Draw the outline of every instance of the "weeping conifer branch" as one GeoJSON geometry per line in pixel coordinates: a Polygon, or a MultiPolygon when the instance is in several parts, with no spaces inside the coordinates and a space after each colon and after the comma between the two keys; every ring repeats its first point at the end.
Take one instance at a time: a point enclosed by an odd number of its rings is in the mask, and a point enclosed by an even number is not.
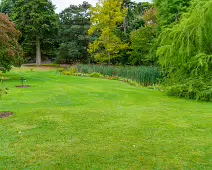
{"type": "Polygon", "coordinates": [[[194,99],[209,101],[212,101],[212,1],[202,0],[195,0],[187,13],[183,15],[181,21],[177,24],[170,28],[165,29],[161,34],[159,38],[160,47],[157,50],[157,55],[159,59],[159,62],[167,76],[165,84],[169,86],[168,93],[172,95],[194,99]]]}
{"type": "Polygon", "coordinates": [[[192,69],[197,70],[199,67],[198,76],[206,72],[204,71],[209,71],[208,69],[204,69],[203,67],[207,68],[211,68],[211,62],[207,62],[199,65],[198,62],[210,61],[211,56],[212,52],[211,50],[212,38],[212,24],[211,26],[212,20],[212,1],[209,2],[205,1],[198,2],[200,3],[195,2],[192,6],[189,13],[185,14],[182,19],[180,23],[176,25],[171,28],[164,30],[160,36],[160,46],[157,51],[157,56],[159,57],[159,61],[162,66],[167,73],[171,74],[177,70],[185,71],[184,68],[188,69],[187,71],[192,71],[192,69]],[[197,63],[192,68],[190,65],[190,63],[197,63]]]}

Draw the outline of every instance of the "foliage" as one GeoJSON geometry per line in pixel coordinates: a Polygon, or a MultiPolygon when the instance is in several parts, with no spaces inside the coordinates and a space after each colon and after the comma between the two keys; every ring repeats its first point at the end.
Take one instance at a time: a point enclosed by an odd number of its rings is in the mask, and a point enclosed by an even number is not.
{"type": "Polygon", "coordinates": [[[96,60],[100,62],[108,61],[110,63],[111,59],[118,57],[119,52],[128,48],[128,44],[122,42],[120,38],[116,36],[114,32],[115,32],[119,24],[124,22],[123,21],[127,14],[127,10],[126,8],[122,9],[123,0],[112,1],[114,0],[104,0],[99,2],[96,6],[96,7],[91,8],[91,21],[92,25],[88,32],[91,36],[95,31],[99,32],[101,35],[97,38],[99,39],[95,40],[93,44],[90,44],[89,48],[89,52],[93,55],[96,60]]]}
{"type": "Polygon", "coordinates": [[[9,88],[5,87],[4,81],[10,79],[8,77],[2,76],[0,78],[1,83],[0,94],[0,99],[2,99],[3,95],[8,94],[8,89],[9,88]]]}
{"type": "Polygon", "coordinates": [[[131,32],[131,49],[132,49],[130,58],[129,59],[131,64],[134,65],[149,65],[154,64],[155,60],[155,58],[153,58],[150,52],[154,43],[158,29],[158,26],[156,18],[156,12],[155,8],[151,8],[151,9],[145,11],[143,17],[143,18],[145,22],[145,26],[135,31],[131,32]]]}
{"type": "Polygon", "coordinates": [[[7,14],[9,14],[10,15],[12,11],[13,6],[15,1],[13,0],[1,0],[0,3],[0,12],[7,14]]]}
{"type": "Polygon", "coordinates": [[[100,73],[101,74],[105,76],[114,77],[114,76],[117,77],[126,78],[136,82],[141,85],[148,86],[148,85],[152,85],[158,83],[158,82],[161,77],[161,75],[159,69],[155,67],[144,67],[146,66],[132,67],[128,66],[124,67],[107,66],[99,65],[84,65],[78,64],[80,65],[77,65],[78,72],[83,73],[90,74],[94,72],[100,73]]]}
{"type": "Polygon", "coordinates": [[[189,7],[192,0],[154,0],[155,3],[154,3],[158,12],[157,19],[158,17],[158,21],[160,25],[160,26],[165,27],[169,27],[174,24],[178,22],[180,20],[183,13],[187,12],[188,7],[189,7]]]}
{"type": "Polygon", "coordinates": [[[65,75],[75,75],[73,74],[77,73],[77,68],[73,66],[69,68],[64,69],[66,68],[62,68],[58,69],[59,73],[65,75]]]}
{"type": "Polygon", "coordinates": [[[5,72],[10,70],[12,65],[19,66],[20,66],[23,61],[22,55],[23,55],[22,49],[21,48],[18,43],[18,39],[21,34],[18,30],[16,30],[14,23],[10,21],[8,15],[1,13],[0,14],[0,71],[5,72]]]}
{"type": "Polygon", "coordinates": [[[132,51],[129,60],[132,65],[150,65],[154,63],[154,61],[151,57],[150,55],[150,51],[152,47],[153,41],[156,35],[157,29],[156,27],[148,26],[144,27],[143,27],[131,33],[131,40],[132,44],[131,47],[132,51]]]}
{"type": "MultiPolygon", "coordinates": [[[[200,0],[202,1],[195,1],[187,14],[185,14],[179,24],[177,24],[171,28],[165,29],[162,33],[160,37],[160,48],[158,48],[157,53],[161,65],[163,69],[167,76],[165,83],[168,85],[173,85],[173,83],[182,85],[188,82],[193,89],[193,91],[198,91],[202,92],[206,91],[199,86],[193,86],[193,80],[200,79],[206,88],[210,90],[211,86],[212,68],[212,50],[211,46],[212,42],[212,5],[212,1],[200,0]]],[[[195,99],[200,99],[197,94],[195,99]]]]}
{"type": "Polygon", "coordinates": [[[210,86],[209,86],[206,84],[204,79],[199,78],[197,79],[192,79],[188,81],[183,84],[179,84],[173,85],[167,88],[167,94],[170,95],[180,97],[184,97],[190,99],[194,99],[204,101],[208,101],[208,102],[212,101],[212,81],[210,82],[210,86]]]}
{"type": "Polygon", "coordinates": [[[132,54],[130,58],[130,55],[132,51],[133,53],[133,49],[131,47],[131,34],[137,30],[145,26],[145,21],[143,17],[143,16],[145,13],[145,11],[148,11],[153,6],[151,3],[145,2],[141,2],[139,3],[133,2],[130,0],[124,0],[123,3],[122,8],[127,8],[128,12],[126,18],[125,16],[123,24],[121,23],[118,27],[115,32],[115,35],[119,37],[124,43],[128,43],[129,44],[129,48],[124,50],[122,50],[119,52],[119,56],[112,60],[112,64],[133,65],[135,65],[135,63],[132,63],[132,60],[136,60],[132,54]]]}
{"type": "Polygon", "coordinates": [[[88,46],[90,39],[88,35],[88,30],[90,27],[90,19],[89,8],[92,6],[87,2],[83,2],[83,4],[77,6],[75,5],[71,5],[60,13],[60,30],[59,28],[60,45],[58,55],[57,62],[62,63],[70,63],[83,62],[87,62],[89,59],[88,46]]]}
{"type": "Polygon", "coordinates": [[[97,72],[94,72],[90,74],[90,78],[91,77],[99,78],[104,76],[103,75],[97,72]]]}
{"type": "Polygon", "coordinates": [[[34,56],[35,50],[36,52],[36,61],[37,65],[41,65],[41,52],[45,55],[53,55],[55,49],[50,48],[55,46],[56,43],[54,39],[57,34],[58,23],[59,19],[57,14],[54,11],[55,8],[50,0],[21,0],[17,1],[13,0],[4,0],[0,6],[4,6],[4,9],[9,9],[9,16],[10,14],[12,20],[16,23],[17,28],[22,32],[23,36],[21,39],[21,42],[26,53],[31,54],[34,56]],[[11,5],[8,8],[7,5],[11,5]],[[44,49],[46,50],[41,50],[44,49]]]}

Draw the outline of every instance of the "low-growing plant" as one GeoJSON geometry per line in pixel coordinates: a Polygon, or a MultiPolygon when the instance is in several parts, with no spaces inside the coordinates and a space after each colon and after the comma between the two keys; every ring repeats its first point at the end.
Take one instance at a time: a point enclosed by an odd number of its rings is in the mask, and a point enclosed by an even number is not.
{"type": "Polygon", "coordinates": [[[58,71],[60,74],[67,75],[75,75],[76,72],[77,74],[77,68],[75,67],[71,67],[69,68],[62,68],[58,69],[58,71]]]}
{"type": "Polygon", "coordinates": [[[57,70],[60,74],[64,74],[63,73],[65,70],[65,68],[60,68],[57,70]]]}
{"type": "Polygon", "coordinates": [[[188,83],[182,84],[178,84],[170,86],[167,89],[167,94],[173,96],[182,97],[190,99],[198,100],[203,101],[212,101],[212,85],[204,83],[204,81],[201,81],[201,79],[197,80],[191,80],[186,82],[188,83]]]}
{"type": "Polygon", "coordinates": [[[67,71],[63,71],[62,74],[65,75],[73,75],[71,72],[67,71]]]}
{"type": "Polygon", "coordinates": [[[72,67],[68,68],[68,71],[73,75],[75,73],[77,73],[77,68],[75,67],[72,67]]]}
{"type": "Polygon", "coordinates": [[[94,72],[90,74],[90,78],[91,77],[99,78],[104,76],[103,75],[97,72],[94,72]]]}
{"type": "Polygon", "coordinates": [[[81,73],[74,73],[75,76],[83,76],[85,74],[81,73]]]}
{"type": "Polygon", "coordinates": [[[109,76],[108,79],[111,80],[118,80],[118,77],[114,76],[109,76]]]}

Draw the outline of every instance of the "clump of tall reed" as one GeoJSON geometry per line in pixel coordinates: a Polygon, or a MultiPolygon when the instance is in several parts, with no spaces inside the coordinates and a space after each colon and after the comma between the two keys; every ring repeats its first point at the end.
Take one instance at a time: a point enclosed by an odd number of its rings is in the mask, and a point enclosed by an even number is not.
{"type": "Polygon", "coordinates": [[[153,85],[159,83],[160,78],[161,80],[161,75],[160,71],[157,67],[147,66],[113,66],[95,65],[87,65],[79,64],[73,67],[77,68],[77,72],[81,73],[90,74],[94,72],[96,72],[106,76],[113,76],[120,77],[124,78],[129,79],[139,84],[144,86],[148,86],[153,85]]]}

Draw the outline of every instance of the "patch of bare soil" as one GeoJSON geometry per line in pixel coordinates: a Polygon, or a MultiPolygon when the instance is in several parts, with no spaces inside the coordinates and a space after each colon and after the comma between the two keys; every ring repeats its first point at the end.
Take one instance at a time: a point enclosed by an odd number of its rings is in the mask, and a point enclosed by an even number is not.
{"type": "Polygon", "coordinates": [[[37,66],[31,65],[33,66],[28,65],[25,65],[21,67],[24,68],[29,69],[33,71],[35,70],[44,71],[58,70],[57,69],[61,67],[59,66],[37,66]]]}
{"type": "Polygon", "coordinates": [[[23,85],[25,86],[15,86],[18,88],[29,88],[31,86],[27,85],[23,85]]]}
{"type": "Polygon", "coordinates": [[[13,116],[14,113],[12,112],[0,112],[0,119],[5,118],[12,116],[13,116]]]}

